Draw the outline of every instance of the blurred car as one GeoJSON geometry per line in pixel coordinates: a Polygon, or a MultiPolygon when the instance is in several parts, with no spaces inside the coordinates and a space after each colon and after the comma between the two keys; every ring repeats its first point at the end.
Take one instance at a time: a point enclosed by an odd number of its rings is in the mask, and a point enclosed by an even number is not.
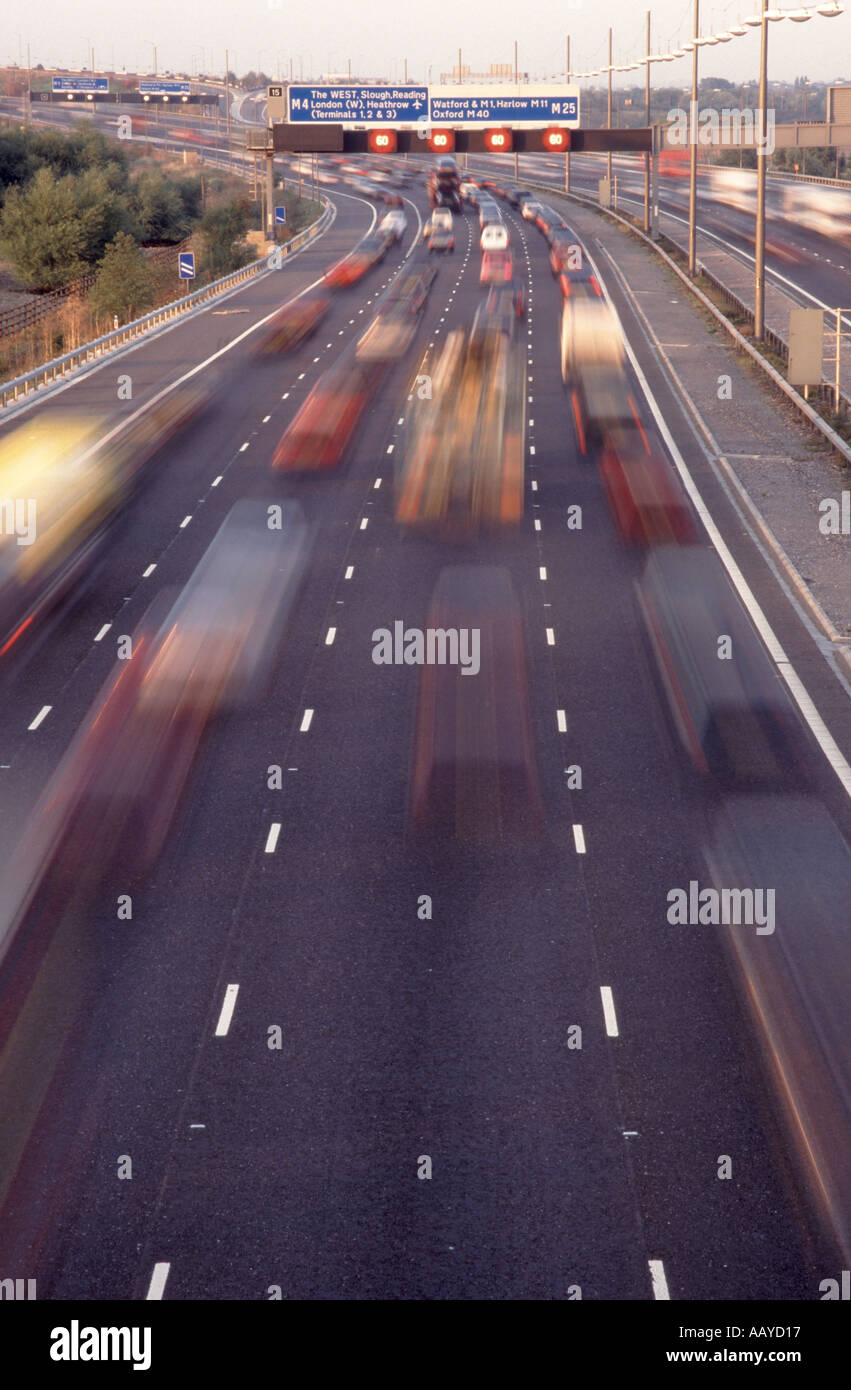
{"type": "Polygon", "coordinates": [[[434,208],[423,226],[423,239],[427,241],[436,230],[447,230],[452,232],[453,226],[452,211],[447,208],[434,208]]]}
{"type": "Polygon", "coordinates": [[[502,214],[497,204],[491,200],[487,200],[480,198],[478,203],[479,223],[482,229],[491,224],[502,224],[502,214]]]}
{"type": "Polygon", "coordinates": [[[395,210],[386,214],[379,223],[377,229],[378,235],[386,237],[392,243],[398,242],[404,234],[408,226],[407,218],[403,211],[395,210]]]}
{"type": "Polygon", "coordinates": [[[372,375],[368,368],[355,362],[339,362],[320,377],[282,436],[272,458],[272,468],[299,471],[335,467],[340,461],[369,398],[372,375]]]}
{"type": "Polygon", "coordinates": [[[615,521],[621,534],[627,543],[646,546],[662,544],[695,544],[699,539],[696,516],[676,473],[664,454],[659,439],[637,419],[633,427],[614,430],[607,434],[602,446],[600,468],[615,521]]]}
{"type": "Polygon", "coordinates": [[[519,208],[525,199],[530,199],[534,196],[526,190],[519,190],[512,188],[506,188],[503,195],[512,207],[519,208]]]}
{"type": "Polygon", "coordinates": [[[479,190],[478,185],[468,179],[467,181],[462,182],[460,192],[461,192],[462,204],[468,203],[475,208],[478,200],[479,190]]]}
{"type": "Polygon", "coordinates": [[[376,233],[371,233],[363,238],[352,251],[333,265],[323,278],[326,285],[337,288],[346,287],[356,282],[386,255],[389,245],[388,239],[376,233]]]}
{"type": "Polygon", "coordinates": [[[556,277],[564,299],[572,297],[602,299],[602,290],[590,262],[584,254],[581,247],[574,243],[556,242],[551,250],[550,262],[553,273],[556,277]]]}
{"type": "Polygon", "coordinates": [[[525,312],[524,297],[521,288],[513,283],[506,286],[492,287],[489,291],[485,301],[476,310],[470,334],[470,350],[475,350],[480,342],[492,331],[505,332],[510,339],[514,338],[517,321],[525,312]]]}
{"type": "Polygon", "coordinates": [[[115,426],[107,416],[65,410],[38,415],[0,438],[0,497],[11,500],[3,505],[4,523],[0,536],[0,658],[6,657],[24,635],[32,636],[37,623],[87,574],[110,521],[129,490],[123,449],[104,447],[101,441],[115,426]]]}
{"type": "Polygon", "coordinates": [[[778,1115],[806,1189],[847,1269],[851,1255],[851,1190],[846,1156],[851,1148],[851,1063],[847,1039],[848,981],[851,976],[851,938],[848,931],[848,904],[851,900],[851,849],[820,797],[771,793],[724,796],[710,818],[703,853],[706,869],[719,897],[740,885],[769,885],[774,899],[769,930],[741,924],[733,902],[721,925],[714,927],[726,951],[741,1000],[753,1026],[762,1073],[777,1104],[778,1115]]]}
{"type": "Polygon", "coordinates": [[[454,252],[455,241],[453,232],[445,228],[438,228],[432,232],[428,239],[427,248],[429,252],[454,252]]]}
{"type": "Polygon", "coordinates": [[[539,228],[547,239],[551,241],[556,234],[567,229],[567,225],[561,215],[548,206],[544,206],[535,219],[539,228]]]}
{"type": "Polygon", "coordinates": [[[564,302],[561,324],[561,360],[563,381],[570,391],[581,452],[585,453],[588,442],[598,442],[609,429],[632,428],[641,417],[632,395],[626,369],[626,355],[620,323],[603,299],[570,297],[564,302]]]}
{"type": "Polygon", "coordinates": [[[531,200],[522,202],[521,215],[526,220],[536,222],[539,215],[543,210],[542,205],[538,202],[531,200]]]}
{"type": "Polygon", "coordinates": [[[307,338],[318,326],[331,304],[330,295],[314,292],[292,301],[281,308],[268,325],[257,346],[256,353],[260,356],[278,354],[289,350],[307,338]]]}
{"type": "Polygon", "coordinates": [[[480,283],[490,285],[509,283],[513,277],[513,263],[510,251],[506,250],[488,250],[483,253],[480,274],[480,283]]]}
{"type": "Polygon", "coordinates": [[[808,756],[802,726],[779,673],[747,615],[715,551],[699,545],[663,545],[651,550],[636,590],[639,610],[676,732],[695,770],[722,786],[795,791],[808,789],[808,756]],[[724,655],[718,644],[722,635],[729,640],[729,651],[724,655]]]}
{"type": "Polygon", "coordinates": [[[280,642],[308,558],[310,533],[298,503],[242,500],[232,508],[182,590],[162,590],[132,635],[132,654],[118,662],[43,795],[23,842],[33,857],[29,895],[47,872],[71,890],[83,878],[96,881],[114,864],[132,879],[149,871],[158,858],[187,790],[204,736],[213,717],[253,700],[261,691],[277,657],[280,642]]]}
{"type": "Polygon", "coordinates": [[[509,246],[509,236],[508,229],[501,223],[496,224],[486,224],[482,230],[480,238],[480,247],[481,251],[507,250],[509,246]]]}
{"type": "Polygon", "coordinates": [[[361,364],[388,365],[402,355],[410,345],[427,295],[437,273],[433,267],[409,272],[402,276],[383,299],[373,320],[357,343],[355,351],[356,361],[361,364]]]}
{"type": "Polygon", "coordinates": [[[398,523],[431,531],[449,539],[469,539],[480,528],[515,524],[522,518],[524,501],[525,424],[526,402],[524,349],[496,318],[486,329],[481,323],[474,336],[461,327],[448,333],[432,373],[432,395],[426,399],[412,398],[406,416],[402,445],[397,456],[395,513],[398,523]]]}
{"type": "Polygon", "coordinates": [[[436,662],[423,665],[419,682],[410,788],[411,819],[414,830],[474,843],[531,839],[541,833],[544,821],[533,732],[522,612],[508,570],[487,565],[452,566],[441,571],[428,612],[426,632],[439,634],[449,647],[455,634],[461,659],[465,639],[476,633],[475,663],[436,662]]]}
{"type": "Polygon", "coordinates": [[[382,194],[382,198],[385,204],[391,207],[403,209],[404,203],[402,196],[392,191],[387,191],[382,194]]]}

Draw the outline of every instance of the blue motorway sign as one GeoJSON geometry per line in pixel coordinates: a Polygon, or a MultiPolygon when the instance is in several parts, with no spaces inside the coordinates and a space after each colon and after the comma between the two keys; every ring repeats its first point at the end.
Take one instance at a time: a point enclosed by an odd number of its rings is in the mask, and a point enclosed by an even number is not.
{"type": "Polygon", "coordinates": [[[286,206],[275,206],[274,211],[274,219],[276,224],[286,224],[286,206]]]}
{"type": "Polygon", "coordinates": [[[535,85],[505,90],[495,86],[479,88],[463,86],[432,88],[429,93],[429,122],[438,125],[462,126],[489,125],[542,125],[579,126],[579,93],[577,88],[560,88],[535,85]]]}
{"type": "Polygon", "coordinates": [[[92,77],[84,78],[52,76],[52,92],[109,92],[109,79],[105,77],[92,77]]]}
{"type": "Polygon", "coordinates": [[[139,91],[144,94],[183,95],[191,95],[191,86],[189,81],[173,81],[145,80],[139,82],[139,91]]]}
{"type": "Polygon", "coordinates": [[[350,124],[393,124],[422,122],[428,119],[428,89],[424,86],[407,86],[401,87],[379,86],[372,87],[339,85],[318,87],[306,86],[289,86],[289,122],[312,124],[327,122],[350,124]]]}
{"type": "Polygon", "coordinates": [[[179,278],[183,278],[188,279],[195,278],[195,258],[194,253],[189,252],[185,253],[179,253],[179,278]]]}

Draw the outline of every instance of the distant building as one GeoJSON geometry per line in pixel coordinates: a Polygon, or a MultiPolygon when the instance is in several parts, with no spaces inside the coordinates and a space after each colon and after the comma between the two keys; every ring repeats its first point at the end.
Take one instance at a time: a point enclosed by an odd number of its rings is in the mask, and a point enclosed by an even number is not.
{"type": "MultiPolygon", "coordinates": [[[[462,65],[459,78],[459,68],[456,64],[450,73],[440,73],[440,85],[446,85],[460,81],[464,83],[511,83],[515,81],[513,65],[509,63],[491,64],[488,73],[473,72],[469,65],[462,65]]],[[[518,72],[517,81],[522,82],[529,82],[529,72],[518,72]]]]}

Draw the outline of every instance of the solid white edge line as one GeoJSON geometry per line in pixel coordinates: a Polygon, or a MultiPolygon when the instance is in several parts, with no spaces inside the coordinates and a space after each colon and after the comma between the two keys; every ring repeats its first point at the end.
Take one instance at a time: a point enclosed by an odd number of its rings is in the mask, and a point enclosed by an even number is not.
{"type": "Polygon", "coordinates": [[[601,986],[600,990],[607,1037],[618,1037],[619,1033],[612,991],[611,986],[601,986]]]}
{"type": "Polygon", "coordinates": [[[221,1037],[227,1035],[232,1018],[239,989],[239,984],[227,984],[224,998],[214,1036],[221,1037]]]}
{"type": "Polygon", "coordinates": [[[170,1270],[170,1262],[157,1262],[154,1266],[146,1297],[146,1301],[162,1300],[165,1286],[170,1270]]]}
{"type": "Polygon", "coordinates": [[[802,681],[786,655],[784,650],[725,542],[695,483],[663,416],[652,390],[641,368],[598,267],[589,254],[589,259],[621,329],[626,352],[651,412],[689,495],[738,595],[818,744],[846,793],[851,799],[851,768],[823,721],[802,681]]]}

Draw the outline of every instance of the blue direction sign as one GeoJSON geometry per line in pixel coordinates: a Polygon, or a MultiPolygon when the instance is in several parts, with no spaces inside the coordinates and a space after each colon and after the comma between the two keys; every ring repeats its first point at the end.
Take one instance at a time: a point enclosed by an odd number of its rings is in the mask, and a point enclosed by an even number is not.
{"type": "Polygon", "coordinates": [[[326,87],[302,86],[289,86],[288,116],[289,122],[311,124],[326,122],[370,125],[415,123],[427,120],[428,106],[428,90],[426,86],[376,87],[334,85],[326,87]]]}
{"type": "Polygon", "coordinates": [[[437,125],[466,126],[487,125],[557,125],[577,128],[579,124],[579,89],[566,87],[525,86],[514,88],[445,86],[429,90],[429,122],[437,125]]]}
{"type": "Polygon", "coordinates": [[[191,86],[189,81],[171,81],[145,80],[139,82],[139,91],[144,94],[183,95],[191,95],[191,86]]]}
{"type": "Polygon", "coordinates": [[[194,253],[189,252],[185,253],[179,253],[179,278],[183,278],[188,279],[195,278],[195,258],[194,253]]]}
{"type": "Polygon", "coordinates": [[[95,77],[81,78],[52,76],[52,92],[109,92],[109,79],[105,77],[95,77]]]}
{"type": "Polygon", "coordinates": [[[274,210],[274,219],[276,224],[286,224],[286,206],[276,206],[274,210]]]}

